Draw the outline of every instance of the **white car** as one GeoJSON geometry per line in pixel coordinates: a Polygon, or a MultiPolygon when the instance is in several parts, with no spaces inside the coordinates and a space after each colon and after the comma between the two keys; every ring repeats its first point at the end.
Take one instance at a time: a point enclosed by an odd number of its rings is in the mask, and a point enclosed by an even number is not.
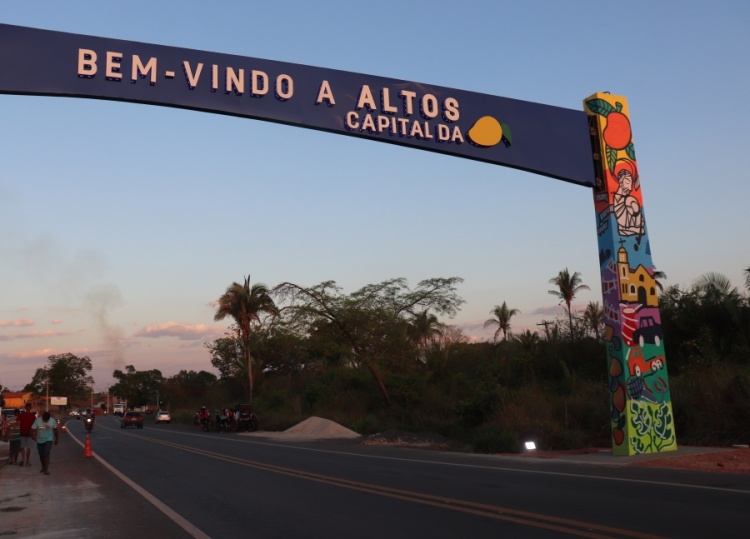
{"type": "Polygon", "coordinates": [[[155,422],[158,423],[163,422],[170,423],[171,421],[171,416],[169,411],[167,410],[158,410],[155,416],[155,422]]]}

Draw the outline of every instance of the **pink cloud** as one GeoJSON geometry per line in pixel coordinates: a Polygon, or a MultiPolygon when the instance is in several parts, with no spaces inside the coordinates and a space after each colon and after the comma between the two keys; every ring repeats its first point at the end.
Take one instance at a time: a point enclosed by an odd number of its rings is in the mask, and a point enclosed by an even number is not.
{"type": "Polygon", "coordinates": [[[150,338],[173,337],[182,340],[197,340],[214,339],[222,336],[227,329],[221,326],[211,326],[204,324],[189,324],[170,321],[162,324],[150,325],[136,332],[133,336],[150,338]]]}
{"type": "Polygon", "coordinates": [[[54,331],[50,330],[44,331],[20,332],[9,335],[0,335],[0,341],[10,341],[40,338],[63,337],[80,334],[86,332],[82,328],[81,330],[64,332],[60,331],[54,331]]]}
{"type": "Polygon", "coordinates": [[[26,363],[32,360],[41,360],[45,361],[49,356],[70,353],[79,356],[87,356],[91,351],[87,348],[72,349],[58,350],[50,348],[44,348],[42,349],[38,349],[0,354],[0,359],[6,360],[11,363],[26,363]]]}
{"type": "Polygon", "coordinates": [[[28,319],[22,319],[18,320],[0,320],[0,327],[23,327],[32,326],[36,323],[32,320],[28,319]]]}

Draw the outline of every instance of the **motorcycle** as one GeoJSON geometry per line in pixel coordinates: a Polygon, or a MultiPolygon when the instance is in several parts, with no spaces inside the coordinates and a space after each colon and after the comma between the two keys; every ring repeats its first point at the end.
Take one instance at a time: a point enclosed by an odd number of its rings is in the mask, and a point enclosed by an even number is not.
{"type": "Polygon", "coordinates": [[[237,430],[240,431],[254,432],[258,430],[259,426],[259,422],[257,418],[254,413],[250,412],[243,416],[238,419],[238,423],[237,430]]]}
{"type": "Polygon", "coordinates": [[[235,413],[237,420],[237,430],[240,431],[253,432],[258,430],[259,426],[259,422],[257,417],[252,410],[251,406],[246,404],[235,405],[235,413]]]}
{"type": "Polygon", "coordinates": [[[222,414],[216,414],[214,420],[215,428],[216,432],[232,432],[232,423],[226,415],[222,414]]]}
{"type": "Polygon", "coordinates": [[[85,420],[85,427],[88,432],[91,432],[94,426],[94,418],[90,416],[87,416],[85,420]]]}

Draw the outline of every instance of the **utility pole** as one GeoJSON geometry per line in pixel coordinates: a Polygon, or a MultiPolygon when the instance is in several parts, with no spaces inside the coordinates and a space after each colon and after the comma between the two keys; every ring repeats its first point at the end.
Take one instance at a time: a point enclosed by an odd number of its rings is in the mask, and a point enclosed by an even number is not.
{"type": "Polygon", "coordinates": [[[545,330],[545,335],[547,340],[550,340],[549,328],[549,324],[550,325],[554,323],[552,322],[544,320],[540,323],[535,324],[538,326],[544,326],[545,330]]]}

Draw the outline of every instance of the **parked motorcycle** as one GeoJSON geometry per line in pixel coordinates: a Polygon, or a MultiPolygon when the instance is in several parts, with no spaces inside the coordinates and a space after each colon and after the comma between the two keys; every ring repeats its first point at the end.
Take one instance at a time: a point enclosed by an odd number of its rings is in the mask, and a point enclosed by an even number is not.
{"type": "Polygon", "coordinates": [[[94,426],[94,419],[91,415],[85,418],[85,427],[88,432],[91,432],[94,426]]]}
{"type": "Polygon", "coordinates": [[[252,410],[251,406],[247,404],[239,404],[235,406],[235,415],[237,419],[237,430],[240,431],[253,432],[258,430],[259,426],[259,422],[257,417],[252,410]]]}

